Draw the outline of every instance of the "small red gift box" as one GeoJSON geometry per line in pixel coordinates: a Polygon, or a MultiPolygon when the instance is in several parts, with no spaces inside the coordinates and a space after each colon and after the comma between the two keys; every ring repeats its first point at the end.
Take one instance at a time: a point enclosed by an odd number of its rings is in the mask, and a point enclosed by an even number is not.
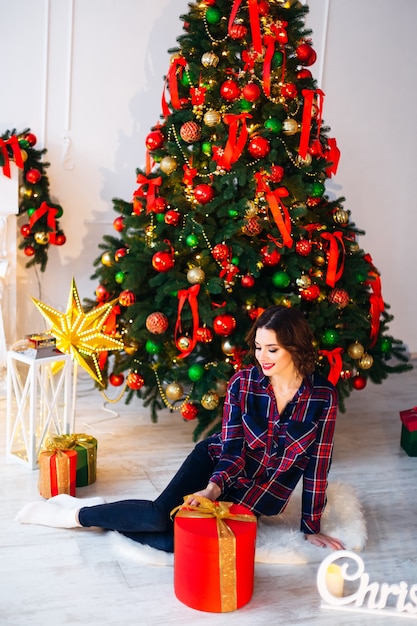
{"type": "Polygon", "coordinates": [[[174,589],[177,598],[186,605],[195,609],[208,612],[227,612],[235,610],[248,603],[253,594],[256,535],[256,518],[246,507],[228,502],[212,502],[205,498],[198,498],[201,502],[199,507],[178,507],[174,523],[174,589]]]}
{"type": "Polygon", "coordinates": [[[402,447],[409,456],[417,456],[417,406],[404,411],[400,411],[400,418],[402,423],[401,438],[400,442],[402,447]]]}
{"type": "Polygon", "coordinates": [[[48,499],[53,496],[64,493],[75,496],[76,490],[77,454],[75,450],[57,450],[53,451],[42,451],[39,455],[39,492],[41,496],[48,499]]]}

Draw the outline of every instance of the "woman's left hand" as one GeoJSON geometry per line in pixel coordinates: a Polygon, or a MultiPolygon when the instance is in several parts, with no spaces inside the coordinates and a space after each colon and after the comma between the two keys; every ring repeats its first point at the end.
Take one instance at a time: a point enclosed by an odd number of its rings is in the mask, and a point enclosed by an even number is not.
{"type": "Polygon", "coordinates": [[[333,550],[344,550],[345,548],[344,544],[340,540],[321,533],[317,533],[315,534],[306,534],[305,537],[307,541],[314,545],[321,547],[327,547],[333,550]]]}

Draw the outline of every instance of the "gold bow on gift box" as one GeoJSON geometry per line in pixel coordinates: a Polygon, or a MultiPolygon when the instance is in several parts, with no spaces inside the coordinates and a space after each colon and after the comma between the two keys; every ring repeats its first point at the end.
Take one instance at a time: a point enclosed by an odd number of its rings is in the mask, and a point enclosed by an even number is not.
{"type": "Polygon", "coordinates": [[[188,495],[184,497],[184,503],[174,508],[169,515],[173,516],[191,518],[215,518],[216,522],[219,547],[220,595],[221,599],[222,612],[234,611],[237,607],[236,553],[236,538],[231,528],[227,523],[227,520],[231,520],[245,522],[257,522],[256,516],[252,513],[246,514],[233,513],[230,510],[234,503],[230,502],[214,502],[205,497],[194,495],[188,495]],[[197,500],[199,504],[197,507],[186,503],[191,499],[197,500]]]}
{"type": "Polygon", "coordinates": [[[87,460],[87,466],[88,478],[79,485],[77,480],[78,486],[82,486],[94,483],[96,479],[96,462],[97,440],[93,437],[87,434],[81,433],[76,434],[66,434],[53,436],[48,439],[45,446],[47,451],[68,450],[73,449],[80,446],[86,450],[87,460]]]}

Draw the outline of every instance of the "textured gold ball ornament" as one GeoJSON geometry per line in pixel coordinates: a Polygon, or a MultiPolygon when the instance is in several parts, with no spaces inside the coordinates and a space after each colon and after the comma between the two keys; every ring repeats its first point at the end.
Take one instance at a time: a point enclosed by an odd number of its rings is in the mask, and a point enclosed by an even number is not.
{"type": "Polygon", "coordinates": [[[316,252],[318,253],[314,254],[313,261],[314,265],[318,266],[319,267],[323,267],[326,263],[326,259],[325,255],[321,252],[316,252]]]}
{"type": "Polygon", "coordinates": [[[236,349],[236,345],[231,342],[230,340],[226,339],[224,340],[223,340],[221,345],[223,353],[228,356],[234,355],[233,354],[236,349]]]}
{"type": "Polygon", "coordinates": [[[373,357],[369,354],[368,353],[364,353],[362,357],[358,360],[358,365],[360,369],[366,370],[370,369],[372,366],[374,361],[373,357]]]}
{"type": "Polygon", "coordinates": [[[34,239],[37,244],[42,245],[47,245],[49,241],[49,234],[46,232],[41,231],[39,232],[35,232],[34,235],[34,239]]]}
{"type": "Polygon", "coordinates": [[[101,257],[101,263],[106,266],[109,267],[113,265],[113,258],[112,254],[108,251],[106,253],[105,251],[101,257]]]}
{"type": "Polygon", "coordinates": [[[191,342],[191,341],[188,337],[184,336],[183,336],[178,339],[177,344],[176,343],[177,347],[180,351],[186,351],[190,348],[191,342]]]}
{"type": "Polygon", "coordinates": [[[187,273],[187,279],[189,283],[194,284],[200,284],[204,283],[205,279],[205,272],[199,267],[194,267],[196,268],[191,268],[187,273]]]}
{"type": "Polygon", "coordinates": [[[308,166],[311,164],[312,160],[312,157],[308,152],[304,158],[297,154],[296,161],[299,166],[308,166]]]}
{"type": "Polygon", "coordinates": [[[349,219],[349,215],[347,211],[343,209],[339,208],[340,209],[335,210],[333,214],[333,218],[334,222],[341,225],[345,225],[348,223],[349,219]]]}
{"type": "Polygon", "coordinates": [[[202,397],[201,401],[201,405],[207,410],[212,410],[216,408],[219,404],[219,396],[214,391],[210,391],[205,394],[202,397]]]}
{"type": "Polygon", "coordinates": [[[245,216],[247,219],[257,216],[259,211],[258,206],[253,202],[249,201],[247,205],[247,208],[245,212],[245,216]]]}
{"type": "Polygon", "coordinates": [[[218,111],[212,110],[208,110],[204,115],[203,120],[206,125],[210,127],[213,127],[217,125],[221,122],[221,115],[218,111]]]}
{"type": "Polygon", "coordinates": [[[139,348],[139,342],[133,339],[127,339],[123,341],[124,347],[124,351],[130,356],[134,355],[138,350],[139,348]]]}
{"type": "Polygon", "coordinates": [[[165,173],[169,175],[175,171],[177,167],[177,163],[176,159],[170,156],[166,156],[161,159],[160,165],[160,169],[165,173]]]}
{"type": "Polygon", "coordinates": [[[282,131],[284,135],[290,136],[296,134],[298,131],[298,122],[292,118],[286,118],[282,123],[282,131]]]}
{"type": "Polygon", "coordinates": [[[363,345],[356,341],[348,347],[347,351],[349,356],[354,359],[360,359],[364,354],[364,349],[363,345]]]}
{"type": "Polygon", "coordinates": [[[217,380],[216,383],[215,391],[219,397],[223,397],[226,395],[227,389],[227,384],[228,384],[226,380],[217,380]]]}
{"type": "Polygon", "coordinates": [[[306,288],[310,287],[312,282],[310,276],[306,274],[302,274],[301,276],[296,279],[296,283],[299,288],[302,289],[306,289],[306,288]]]}
{"type": "Polygon", "coordinates": [[[173,382],[169,384],[168,384],[165,390],[165,394],[169,400],[174,401],[181,399],[184,393],[183,388],[178,382],[173,382]]]}
{"type": "Polygon", "coordinates": [[[210,67],[217,67],[217,66],[219,62],[219,58],[213,51],[209,51],[209,52],[204,53],[201,58],[202,65],[207,68],[210,67]]]}

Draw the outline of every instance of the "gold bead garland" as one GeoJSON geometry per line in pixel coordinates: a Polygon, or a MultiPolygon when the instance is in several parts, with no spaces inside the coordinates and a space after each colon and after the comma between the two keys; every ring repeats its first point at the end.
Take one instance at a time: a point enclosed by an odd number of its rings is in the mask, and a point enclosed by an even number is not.
{"type": "Polygon", "coordinates": [[[166,396],[164,391],[158,374],[156,369],[154,367],[154,372],[158,390],[163,401],[166,407],[173,411],[181,411],[183,407],[187,404],[191,396],[193,385],[190,391],[187,395],[184,400],[180,405],[176,406],[171,403],[166,396]]]}

